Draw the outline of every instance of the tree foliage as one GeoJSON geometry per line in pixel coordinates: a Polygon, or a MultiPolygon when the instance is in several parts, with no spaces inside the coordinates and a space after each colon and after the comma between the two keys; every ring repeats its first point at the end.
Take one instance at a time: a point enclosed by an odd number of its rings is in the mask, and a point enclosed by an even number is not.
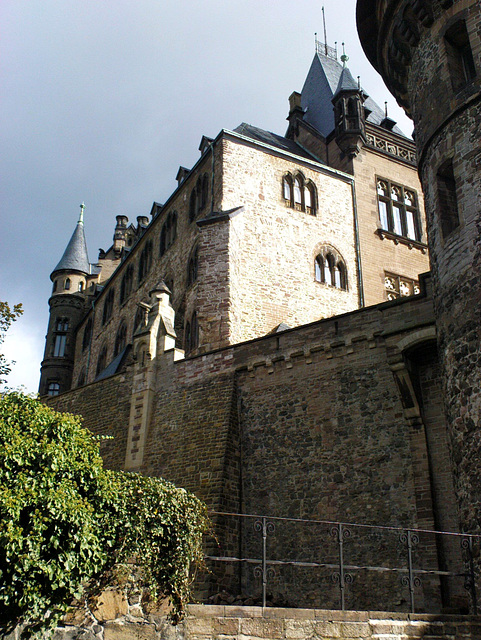
{"type": "MultiPolygon", "coordinates": [[[[22,304],[15,304],[12,309],[7,302],[0,301],[0,345],[4,342],[4,338],[7,331],[11,325],[19,316],[23,314],[22,304]]],[[[6,377],[11,371],[11,363],[8,362],[3,354],[0,354],[0,385],[5,383],[6,377]]]]}
{"type": "Polygon", "coordinates": [[[207,519],[204,505],[192,495],[162,480],[103,469],[97,438],[81,426],[79,417],[57,412],[36,400],[18,393],[10,393],[0,398],[0,625],[6,630],[25,623],[28,634],[53,629],[74,599],[88,598],[104,585],[110,583],[119,565],[134,560],[141,579],[154,597],[170,597],[173,607],[173,618],[180,618],[189,594],[188,567],[202,560],[202,534],[207,528],[207,519]]]}

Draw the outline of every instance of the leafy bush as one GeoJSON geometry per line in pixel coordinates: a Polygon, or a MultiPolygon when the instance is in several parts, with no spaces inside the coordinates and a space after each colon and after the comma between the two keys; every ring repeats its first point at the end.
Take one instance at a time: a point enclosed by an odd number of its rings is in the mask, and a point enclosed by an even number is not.
{"type": "Polygon", "coordinates": [[[204,505],[192,495],[162,480],[124,473],[104,470],[96,438],[82,426],[79,417],[56,412],[36,400],[13,392],[0,398],[0,624],[6,631],[23,622],[29,633],[53,628],[68,609],[72,599],[88,598],[111,581],[119,564],[134,560],[143,583],[148,586],[153,597],[169,596],[173,606],[173,619],[180,619],[189,594],[188,568],[202,559],[201,540],[208,524],[204,505]]]}

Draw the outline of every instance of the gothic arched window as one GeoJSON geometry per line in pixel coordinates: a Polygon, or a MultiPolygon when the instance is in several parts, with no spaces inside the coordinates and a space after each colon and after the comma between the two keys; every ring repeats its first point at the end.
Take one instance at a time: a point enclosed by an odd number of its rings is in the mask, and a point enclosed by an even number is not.
{"type": "Polygon", "coordinates": [[[133,266],[129,265],[126,270],[122,279],[120,289],[120,304],[122,304],[129,296],[132,290],[133,282],[133,266]]]}
{"type": "Polygon", "coordinates": [[[85,367],[83,367],[79,375],[78,379],[77,386],[80,387],[84,385],[86,381],[86,371],[85,367]]]}
{"type": "Polygon", "coordinates": [[[64,284],[64,289],[66,290],[70,290],[71,286],[71,282],[70,278],[66,278],[64,284]]]}
{"type": "Polygon", "coordinates": [[[90,344],[92,335],[92,320],[90,317],[85,327],[83,335],[82,344],[82,351],[85,351],[86,349],[90,344]]]}
{"type": "Polygon", "coordinates": [[[127,342],[127,326],[125,322],[122,322],[117,332],[114,348],[114,357],[116,357],[119,353],[125,349],[127,342]]]}
{"type": "Polygon", "coordinates": [[[313,182],[305,179],[299,171],[297,175],[293,176],[289,173],[283,176],[282,183],[282,192],[283,198],[287,207],[294,208],[299,211],[304,211],[312,215],[316,215],[316,188],[313,182]]]}
{"type": "Polygon", "coordinates": [[[187,354],[199,346],[199,327],[196,312],[194,311],[191,316],[190,321],[186,322],[185,335],[185,350],[187,354]]]}
{"type": "Polygon", "coordinates": [[[334,249],[330,247],[324,247],[316,258],[314,268],[314,276],[316,281],[320,282],[339,289],[347,290],[347,272],[345,264],[340,254],[334,249]]]}
{"type": "Polygon", "coordinates": [[[101,350],[98,357],[96,371],[96,376],[97,376],[106,368],[107,364],[107,347],[108,346],[104,345],[101,350]]]}
{"type": "Polygon", "coordinates": [[[160,237],[160,241],[159,254],[161,258],[168,248],[173,244],[176,239],[177,235],[177,212],[175,211],[169,213],[162,228],[160,237]]]}
{"type": "Polygon", "coordinates": [[[187,285],[189,286],[194,283],[197,279],[198,273],[198,247],[195,247],[191,254],[188,265],[188,270],[187,285]]]}
{"type": "Polygon", "coordinates": [[[103,309],[102,322],[103,325],[106,324],[111,317],[112,316],[115,296],[115,289],[110,289],[107,294],[105,300],[103,309]]]}
{"type": "Polygon", "coordinates": [[[148,241],[145,245],[141,253],[139,261],[138,281],[139,285],[145,278],[150,270],[152,263],[152,242],[148,241]]]}
{"type": "Polygon", "coordinates": [[[134,334],[138,328],[143,324],[145,324],[145,322],[146,310],[143,308],[139,306],[137,309],[134,320],[133,331],[134,334]]]}

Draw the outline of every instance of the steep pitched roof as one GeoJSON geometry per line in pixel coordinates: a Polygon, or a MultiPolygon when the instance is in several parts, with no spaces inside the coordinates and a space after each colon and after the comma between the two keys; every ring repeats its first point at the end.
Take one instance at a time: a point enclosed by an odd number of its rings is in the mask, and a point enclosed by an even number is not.
{"type": "Polygon", "coordinates": [[[238,133],[253,140],[256,140],[296,155],[312,160],[315,159],[318,163],[320,160],[305,150],[294,141],[281,136],[246,123],[243,123],[235,128],[234,132],[238,133]]]}
{"type": "Polygon", "coordinates": [[[81,217],[78,222],[76,227],[62,257],[52,273],[62,270],[73,271],[78,271],[86,274],[90,274],[90,266],[88,257],[87,248],[82,217],[81,217]]]}
{"type": "Polygon", "coordinates": [[[347,91],[358,90],[358,83],[354,79],[348,67],[347,66],[342,68],[337,87],[334,96],[343,91],[347,91]]]}
{"type": "MultiPolygon", "coordinates": [[[[301,107],[305,110],[304,120],[313,126],[326,138],[335,128],[333,107],[331,100],[338,88],[343,70],[343,66],[336,59],[316,52],[301,93],[301,107]]],[[[384,112],[378,104],[368,96],[364,105],[370,112],[366,120],[379,126],[385,117],[384,112]]],[[[342,82],[348,82],[348,74],[357,87],[357,83],[353,80],[348,69],[342,82]]],[[[396,125],[392,130],[399,135],[405,135],[396,125]]]]}

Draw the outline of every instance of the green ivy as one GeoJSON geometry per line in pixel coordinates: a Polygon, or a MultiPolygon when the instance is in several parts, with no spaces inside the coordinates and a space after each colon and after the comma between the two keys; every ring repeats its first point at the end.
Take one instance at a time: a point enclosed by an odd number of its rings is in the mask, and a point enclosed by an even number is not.
{"type": "Polygon", "coordinates": [[[72,600],[91,597],[107,584],[112,584],[119,565],[134,561],[141,584],[147,586],[153,598],[171,597],[174,621],[180,619],[189,596],[188,568],[202,561],[202,535],[208,526],[205,506],[192,495],[160,479],[104,470],[97,439],[83,427],[78,417],[56,412],[36,400],[18,393],[11,393],[0,398],[0,626],[7,632],[20,623],[25,625],[26,634],[46,632],[54,628],[69,607],[72,600]]]}

